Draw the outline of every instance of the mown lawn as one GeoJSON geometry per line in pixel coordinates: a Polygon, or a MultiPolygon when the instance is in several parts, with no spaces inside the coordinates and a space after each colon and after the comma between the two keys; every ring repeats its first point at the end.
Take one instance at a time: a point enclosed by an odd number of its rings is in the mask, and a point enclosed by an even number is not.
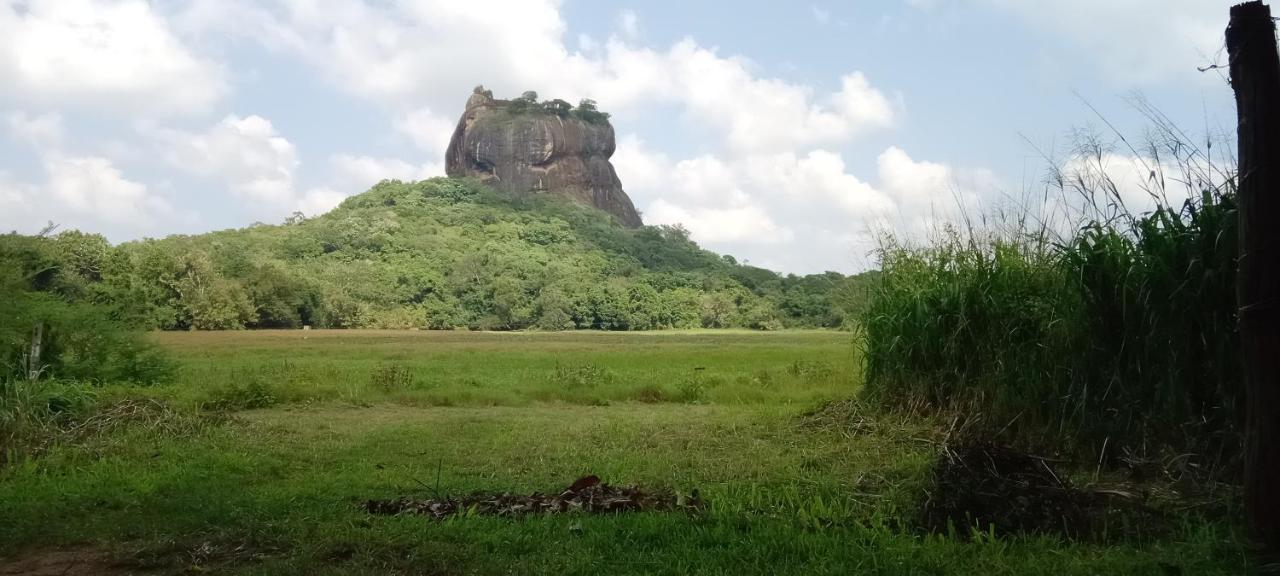
{"type": "Polygon", "coordinates": [[[510,333],[293,331],[285,332],[167,333],[155,337],[181,361],[175,383],[151,388],[106,387],[103,403],[158,399],[174,409],[129,418],[0,468],[0,557],[22,558],[56,549],[90,550],[114,560],[121,573],[338,574],[1026,574],[1235,574],[1244,571],[1241,549],[1229,525],[1191,518],[1166,538],[1105,546],[1067,543],[1050,538],[954,538],[920,535],[908,526],[937,448],[927,423],[837,411],[811,415],[817,408],[855,394],[860,370],[851,335],[837,332],[510,333]],[[421,516],[372,516],[360,506],[366,499],[493,491],[555,491],[587,473],[611,482],[700,493],[709,506],[700,514],[654,512],[606,516],[566,515],[517,519],[469,517],[436,522],[421,516]]]}

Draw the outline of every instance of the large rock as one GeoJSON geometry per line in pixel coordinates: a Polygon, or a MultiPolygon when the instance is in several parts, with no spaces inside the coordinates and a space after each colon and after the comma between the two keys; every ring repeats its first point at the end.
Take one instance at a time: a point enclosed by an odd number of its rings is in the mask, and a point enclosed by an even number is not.
{"type": "Polygon", "coordinates": [[[548,112],[538,105],[513,106],[512,101],[496,100],[482,87],[477,87],[470,97],[449,144],[446,160],[446,172],[451,177],[475,177],[511,195],[549,194],[599,208],[613,215],[627,227],[642,226],[641,220],[609,160],[615,150],[615,134],[605,115],[598,115],[588,122],[578,114],[548,112]]]}

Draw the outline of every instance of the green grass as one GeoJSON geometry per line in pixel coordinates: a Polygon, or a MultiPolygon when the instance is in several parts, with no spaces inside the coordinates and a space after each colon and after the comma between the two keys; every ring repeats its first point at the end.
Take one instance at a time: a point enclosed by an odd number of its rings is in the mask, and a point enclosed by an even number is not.
{"type": "Polygon", "coordinates": [[[214,401],[252,385],[276,401],[292,403],[343,401],[359,404],[385,402],[421,406],[520,406],[539,401],[595,405],[631,401],[739,404],[811,405],[851,393],[860,368],[855,361],[852,335],[829,332],[790,332],[784,337],[749,331],[693,331],[642,333],[574,332],[550,333],[399,331],[259,331],[212,333],[160,333],[155,338],[183,359],[174,384],[143,391],[189,404],[214,401]]]}
{"type": "Polygon", "coordinates": [[[850,335],[837,332],[505,333],[291,331],[163,334],[155,337],[179,359],[175,383],[153,388],[107,387],[98,396],[106,404],[145,393],[178,408],[161,416],[125,421],[0,468],[0,557],[24,555],[59,547],[91,546],[166,574],[194,570],[236,574],[940,574],[955,573],[1164,574],[1175,567],[1187,574],[1236,574],[1244,568],[1232,526],[1189,518],[1167,539],[1110,546],[1065,543],[1050,538],[964,539],[917,535],[902,526],[922,492],[935,449],[926,422],[872,418],[855,427],[835,417],[808,417],[815,407],[855,394],[860,367],[850,335]],[[613,483],[701,491],[710,508],[698,517],[679,513],[430,521],[420,517],[372,517],[358,508],[363,499],[439,493],[554,490],[589,472],[613,483]],[[214,407],[231,412],[229,420],[206,416],[214,407]]]}

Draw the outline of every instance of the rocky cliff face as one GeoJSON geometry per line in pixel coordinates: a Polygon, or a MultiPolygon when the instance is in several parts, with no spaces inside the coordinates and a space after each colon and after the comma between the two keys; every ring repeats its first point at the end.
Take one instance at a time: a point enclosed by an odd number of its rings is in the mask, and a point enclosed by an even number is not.
{"type": "Polygon", "coordinates": [[[539,105],[513,106],[513,101],[495,100],[489,92],[478,86],[470,97],[449,144],[446,160],[446,173],[452,177],[476,177],[488,184],[513,195],[549,194],[596,207],[613,215],[627,227],[642,226],[640,218],[609,160],[615,150],[614,130],[603,115],[590,122],[566,111],[558,113],[545,110],[539,105]]]}

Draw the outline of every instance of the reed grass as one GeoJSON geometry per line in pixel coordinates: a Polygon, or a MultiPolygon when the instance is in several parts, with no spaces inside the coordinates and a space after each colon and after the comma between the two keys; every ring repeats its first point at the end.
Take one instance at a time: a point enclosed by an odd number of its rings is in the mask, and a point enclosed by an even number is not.
{"type": "Polygon", "coordinates": [[[1114,171],[1115,151],[1088,137],[1068,161],[1051,171],[1046,197],[1071,208],[1065,224],[1023,217],[1002,228],[948,227],[923,246],[888,237],[880,250],[882,271],[862,320],[866,350],[866,396],[886,406],[955,412],[977,424],[971,428],[1029,443],[1102,458],[1139,454],[1195,454],[1197,464],[1212,472],[1233,471],[1238,463],[1243,393],[1240,374],[1234,297],[1236,246],[1235,178],[1207,153],[1213,146],[1197,147],[1155,111],[1147,110],[1157,125],[1141,152],[1119,139],[1129,158],[1140,158],[1142,188],[1154,201],[1154,209],[1140,213],[1114,171]]]}

